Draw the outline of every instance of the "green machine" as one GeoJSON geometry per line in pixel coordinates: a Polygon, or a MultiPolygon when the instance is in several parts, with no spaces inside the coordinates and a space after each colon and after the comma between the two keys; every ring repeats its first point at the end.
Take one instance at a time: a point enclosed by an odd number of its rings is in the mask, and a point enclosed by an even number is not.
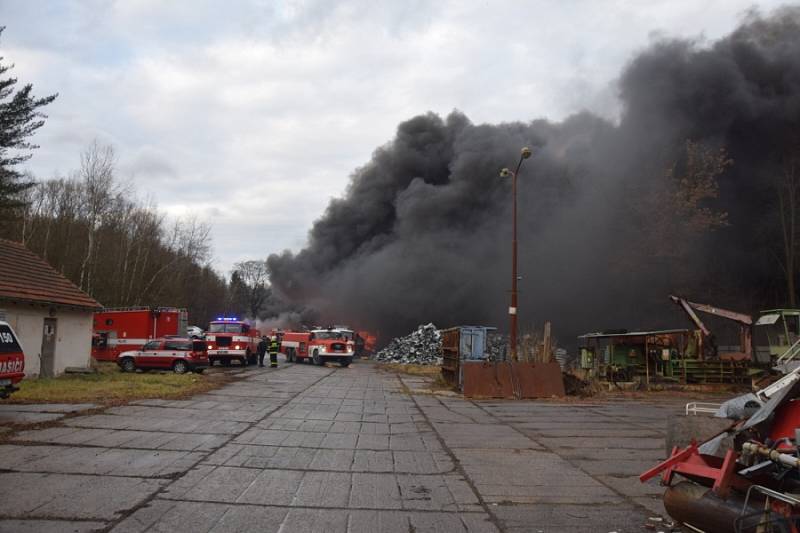
{"type": "Polygon", "coordinates": [[[793,352],[798,350],[797,342],[800,337],[800,309],[774,309],[762,311],[755,324],[762,331],[766,333],[769,347],[769,353],[772,360],[777,361],[783,358],[795,358],[793,352]]]}
{"type": "Polygon", "coordinates": [[[652,379],[670,379],[673,374],[673,361],[686,343],[686,339],[690,332],[686,329],[670,329],[672,330],[644,331],[610,330],[579,335],[581,368],[602,379],[615,382],[627,382],[640,380],[648,382],[652,379]]]}

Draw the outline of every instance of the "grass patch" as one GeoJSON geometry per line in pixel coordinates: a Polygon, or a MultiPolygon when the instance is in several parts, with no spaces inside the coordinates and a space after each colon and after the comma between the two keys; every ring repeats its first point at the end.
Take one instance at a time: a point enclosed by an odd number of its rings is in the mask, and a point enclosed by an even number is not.
{"type": "Polygon", "coordinates": [[[106,405],[114,405],[133,400],[150,398],[177,399],[214,389],[227,380],[223,375],[179,374],[168,372],[151,371],[146,373],[122,373],[114,363],[99,363],[95,365],[98,373],[64,375],[54,378],[41,378],[21,381],[20,388],[5,403],[94,403],[106,405]]]}

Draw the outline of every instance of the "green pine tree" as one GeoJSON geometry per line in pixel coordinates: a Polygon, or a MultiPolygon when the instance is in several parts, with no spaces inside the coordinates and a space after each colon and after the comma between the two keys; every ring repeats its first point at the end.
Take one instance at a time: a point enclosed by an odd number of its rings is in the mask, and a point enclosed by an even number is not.
{"type": "MultiPolygon", "coordinates": [[[[32,157],[31,151],[39,147],[27,140],[43,125],[46,117],[39,109],[53,101],[58,94],[36,99],[32,94],[32,85],[28,84],[15,91],[16,78],[3,76],[14,66],[1,64],[4,58],[0,55],[0,219],[8,217],[9,210],[24,205],[19,195],[34,184],[15,167],[32,157]]],[[[0,36],[5,28],[0,26],[0,36]]]]}

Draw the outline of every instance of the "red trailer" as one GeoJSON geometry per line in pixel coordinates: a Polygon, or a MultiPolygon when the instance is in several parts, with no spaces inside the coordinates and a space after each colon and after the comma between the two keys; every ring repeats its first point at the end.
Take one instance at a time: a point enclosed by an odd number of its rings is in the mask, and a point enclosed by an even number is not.
{"type": "Polygon", "coordinates": [[[188,320],[188,314],[186,309],[166,307],[138,307],[134,308],[106,309],[94,314],[93,328],[92,355],[95,359],[103,361],[116,361],[120,352],[130,350],[139,350],[148,340],[170,336],[186,336],[188,320]]]}

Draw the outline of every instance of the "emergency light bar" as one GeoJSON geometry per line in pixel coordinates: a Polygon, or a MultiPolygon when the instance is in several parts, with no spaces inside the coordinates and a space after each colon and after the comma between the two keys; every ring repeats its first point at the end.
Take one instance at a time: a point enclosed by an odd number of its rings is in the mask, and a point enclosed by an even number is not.
{"type": "Polygon", "coordinates": [[[216,321],[239,321],[239,319],[234,317],[217,317],[216,321]]]}

